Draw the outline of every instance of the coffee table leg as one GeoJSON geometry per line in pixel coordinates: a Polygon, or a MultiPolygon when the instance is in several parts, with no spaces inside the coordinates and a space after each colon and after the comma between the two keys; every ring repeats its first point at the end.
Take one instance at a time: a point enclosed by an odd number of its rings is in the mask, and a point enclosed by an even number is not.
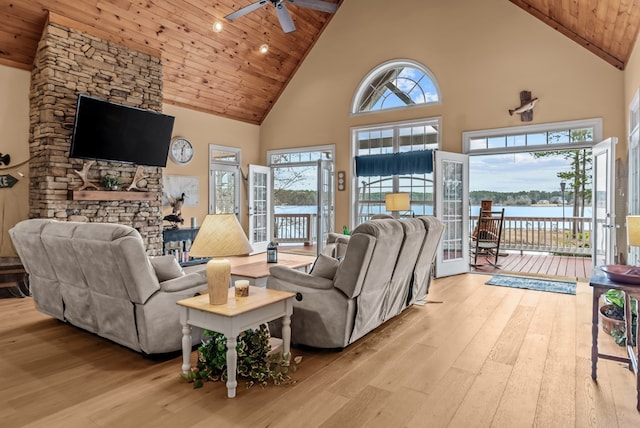
{"type": "Polygon", "coordinates": [[[188,374],[190,369],[191,345],[192,346],[191,326],[187,322],[188,315],[187,314],[188,309],[183,307],[180,315],[182,327],[182,348],[183,358],[182,371],[184,374],[188,374]]]}
{"type": "Polygon", "coordinates": [[[227,366],[227,375],[228,379],[226,383],[227,388],[228,392],[228,398],[234,398],[236,394],[237,380],[236,382],[237,360],[237,349],[236,351],[237,340],[235,336],[231,335],[227,335],[227,352],[226,356],[227,366]]]}

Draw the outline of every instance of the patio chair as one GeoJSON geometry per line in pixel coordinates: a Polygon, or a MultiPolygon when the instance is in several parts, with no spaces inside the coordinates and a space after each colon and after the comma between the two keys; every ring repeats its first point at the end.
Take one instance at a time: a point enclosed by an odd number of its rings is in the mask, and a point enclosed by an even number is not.
{"type": "Polygon", "coordinates": [[[475,229],[472,235],[470,248],[473,255],[473,261],[472,266],[479,266],[478,259],[479,255],[484,257],[487,263],[499,269],[498,260],[502,234],[504,217],[504,208],[499,211],[480,211],[480,215],[475,229]]]}

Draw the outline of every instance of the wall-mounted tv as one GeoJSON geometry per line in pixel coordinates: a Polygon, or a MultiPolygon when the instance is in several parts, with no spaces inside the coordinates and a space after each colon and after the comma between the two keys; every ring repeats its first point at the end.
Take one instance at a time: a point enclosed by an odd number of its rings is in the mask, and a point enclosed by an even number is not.
{"type": "Polygon", "coordinates": [[[174,117],[151,111],[117,104],[84,95],[79,95],[70,152],[70,157],[88,159],[133,163],[141,165],[165,167],[174,123],[174,117]]]}

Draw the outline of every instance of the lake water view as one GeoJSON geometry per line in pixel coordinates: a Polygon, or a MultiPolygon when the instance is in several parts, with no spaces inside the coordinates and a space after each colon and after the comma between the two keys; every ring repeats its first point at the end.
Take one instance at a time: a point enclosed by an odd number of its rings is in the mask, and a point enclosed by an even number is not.
{"type": "MultiPolygon", "coordinates": [[[[505,217],[548,217],[563,218],[563,206],[545,205],[543,206],[504,206],[505,210],[505,217]]],[[[275,214],[317,214],[317,206],[287,206],[275,206],[275,214]]],[[[564,206],[564,217],[571,217],[573,208],[572,206],[564,206]]],[[[480,205],[473,205],[471,208],[471,215],[477,216],[480,209],[480,205]]],[[[585,207],[585,213],[583,217],[591,219],[592,213],[591,207],[585,207]]],[[[414,206],[413,210],[416,215],[421,215],[422,206],[414,206]]],[[[492,208],[499,211],[503,206],[496,205],[492,208]]],[[[380,206],[380,212],[384,212],[384,206],[380,206]]],[[[433,212],[427,212],[426,215],[431,215],[433,212]]]]}

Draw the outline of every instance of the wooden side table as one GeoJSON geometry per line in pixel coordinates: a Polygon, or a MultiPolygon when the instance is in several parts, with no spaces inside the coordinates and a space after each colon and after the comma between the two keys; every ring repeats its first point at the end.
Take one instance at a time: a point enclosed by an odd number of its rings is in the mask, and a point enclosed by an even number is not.
{"type": "Polygon", "coordinates": [[[7,289],[10,295],[16,297],[24,297],[30,294],[28,283],[28,278],[25,270],[19,258],[17,257],[0,257],[0,289],[7,289]]]}
{"type": "MultiPolygon", "coordinates": [[[[640,359],[640,346],[636,346],[637,351],[634,351],[632,336],[632,319],[630,301],[632,297],[640,301],[640,285],[626,284],[609,280],[605,274],[597,268],[593,273],[590,282],[590,286],[593,287],[592,316],[592,349],[591,353],[592,367],[592,377],[595,381],[597,377],[597,364],[598,358],[607,359],[620,362],[627,363],[630,371],[634,372],[636,376],[637,401],[636,408],[640,412],[640,372],[638,369],[638,362],[640,359]],[[599,305],[601,295],[610,289],[614,289],[624,291],[625,295],[625,321],[627,350],[628,358],[599,353],[598,348],[599,305]]],[[[640,329],[637,325],[636,334],[636,339],[640,343],[640,329]]]]}
{"type": "Polygon", "coordinates": [[[188,374],[190,369],[191,349],[192,345],[191,326],[195,326],[214,331],[224,334],[227,339],[227,394],[229,398],[235,397],[237,384],[236,378],[237,364],[237,337],[241,332],[278,318],[283,318],[282,336],[283,355],[287,355],[290,351],[290,343],[291,331],[290,324],[293,311],[293,303],[294,293],[249,286],[249,297],[235,298],[235,289],[230,287],[227,304],[221,305],[210,305],[208,294],[202,295],[178,301],[183,336],[182,343],[183,361],[182,370],[184,374],[188,374]]]}

